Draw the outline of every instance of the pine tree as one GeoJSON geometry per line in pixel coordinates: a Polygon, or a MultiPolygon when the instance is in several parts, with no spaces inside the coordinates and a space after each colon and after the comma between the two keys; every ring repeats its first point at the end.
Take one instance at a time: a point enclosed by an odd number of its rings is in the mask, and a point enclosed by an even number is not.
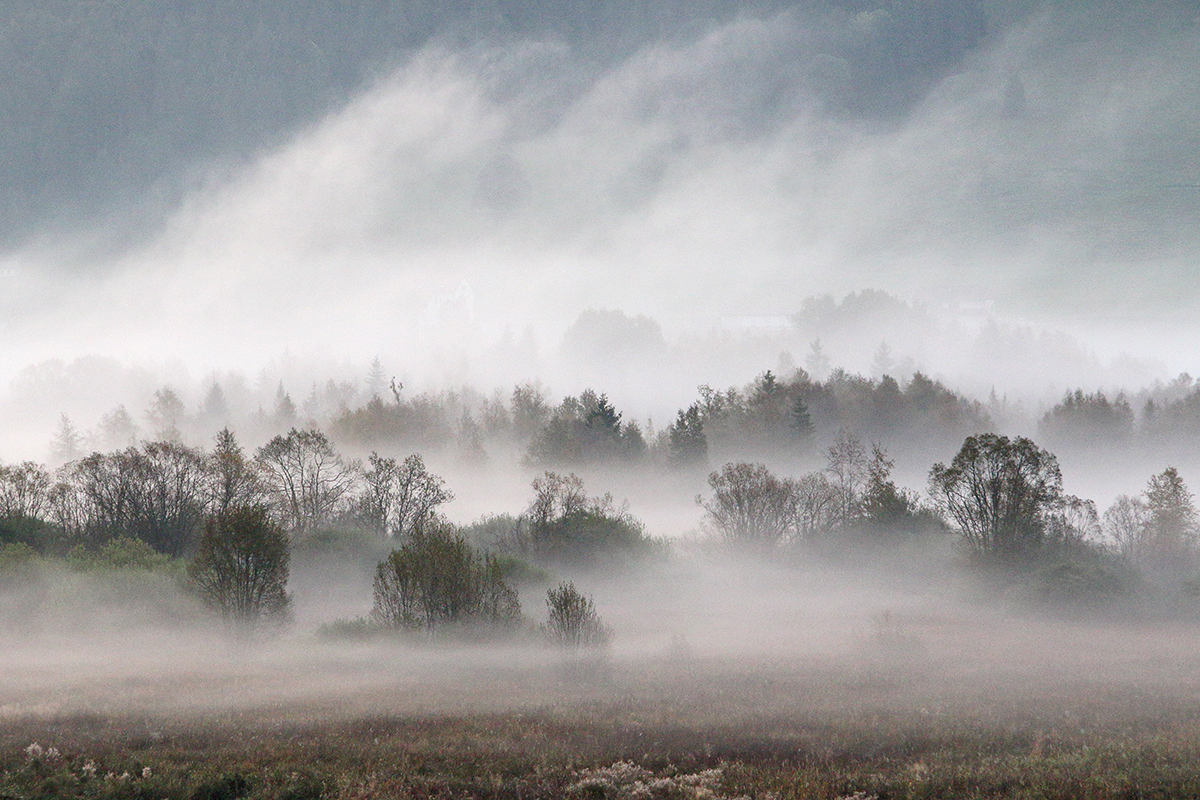
{"type": "Polygon", "coordinates": [[[708,452],[707,438],[705,434],[701,409],[699,403],[694,403],[686,410],[680,410],[675,421],[668,429],[668,437],[671,463],[682,466],[706,463],[708,452]]]}
{"type": "Polygon", "coordinates": [[[367,377],[367,387],[366,385],[368,399],[380,398],[382,392],[387,385],[387,377],[379,357],[377,355],[372,362],[367,377]]]}
{"type": "Polygon", "coordinates": [[[791,428],[796,437],[804,442],[812,439],[815,431],[807,405],[802,397],[797,397],[792,406],[790,414],[790,422],[791,428]]]}
{"type": "Polygon", "coordinates": [[[83,436],[74,425],[66,414],[62,413],[60,417],[60,422],[50,446],[52,460],[59,463],[65,463],[79,458],[82,454],[83,436]]]}

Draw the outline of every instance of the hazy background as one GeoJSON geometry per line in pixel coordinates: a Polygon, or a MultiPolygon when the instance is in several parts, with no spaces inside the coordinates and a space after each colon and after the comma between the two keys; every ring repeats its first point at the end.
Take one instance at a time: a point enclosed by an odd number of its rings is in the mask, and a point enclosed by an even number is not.
{"type": "Polygon", "coordinates": [[[86,425],[118,401],[137,413],[155,388],[170,383],[191,407],[214,375],[244,387],[246,403],[267,403],[281,380],[298,397],[329,378],[362,384],[373,356],[412,390],[472,384],[484,391],[539,377],[557,398],[590,385],[609,392],[632,418],[665,420],[694,397],[696,384],[743,384],[762,370],[802,366],[811,340],[821,336],[832,365],[870,374],[880,342],[888,342],[896,373],[922,369],[961,391],[1046,405],[1072,387],[1134,390],[1194,368],[1194,252],[1200,203],[1200,91],[1194,79],[1200,40],[1197,2],[1090,3],[822,0],[779,2],[425,2],[156,3],[0,3],[0,208],[0,385],[7,419],[4,458],[39,457],[62,411],[86,425]],[[649,316],[648,336],[620,346],[570,330],[587,308],[649,316]],[[807,297],[844,296],[871,287],[902,301],[830,314],[807,297]]]}

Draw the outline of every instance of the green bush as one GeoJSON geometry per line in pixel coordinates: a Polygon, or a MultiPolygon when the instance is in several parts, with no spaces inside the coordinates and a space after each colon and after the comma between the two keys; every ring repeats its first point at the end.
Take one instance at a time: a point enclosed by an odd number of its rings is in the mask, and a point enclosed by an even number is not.
{"type": "Polygon", "coordinates": [[[0,572],[8,572],[27,569],[38,564],[41,560],[37,552],[27,544],[18,542],[10,542],[0,546],[0,572]]]}
{"type": "Polygon", "coordinates": [[[53,528],[41,520],[36,518],[25,516],[12,516],[8,517],[0,517],[0,545],[7,544],[25,544],[40,553],[44,553],[53,546],[58,538],[53,528]]]}
{"type": "Polygon", "coordinates": [[[228,619],[240,623],[251,623],[269,618],[284,619],[289,609],[290,597],[286,591],[290,559],[287,535],[279,525],[271,520],[264,506],[256,505],[231,509],[208,519],[195,556],[187,570],[204,601],[228,619]]]}
{"type": "Polygon", "coordinates": [[[1043,566],[1034,573],[1033,586],[1039,599],[1056,605],[1072,607],[1092,607],[1104,605],[1127,592],[1127,579],[1115,568],[1098,560],[1088,561],[1069,561],[1043,566]]]}
{"type": "Polygon", "coordinates": [[[517,533],[510,551],[544,564],[559,564],[592,567],[616,563],[662,551],[658,544],[646,534],[644,525],[624,507],[617,508],[610,494],[590,498],[585,492],[582,480],[573,474],[563,476],[550,471],[531,483],[535,496],[524,518],[527,522],[517,533]]]}
{"type": "Polygon", "coordinates": [[[67,563],[74,568],[87,571],[96,570],[120,570],[124,569],[154,571],[173,571],[178,572],[182,570],[182,562],[156,551],[144,541],[127,537],[118,537],[105,543],[97,550],[90,550],[83,546],[77,546],[67,553],[67,563]]]}
{"type": "Polygon", "coordinates": [[[374,603],[372,615],[381,624],[394,629],[434,631],[450,626],[477,624],[496,627],[512,627],[521,620],[521,611],[517,592],[504,579],[500,565],[491,554],[480,555],[447,527],[429,530],[410,538],[378,565],[374,585],[374,603]]]}

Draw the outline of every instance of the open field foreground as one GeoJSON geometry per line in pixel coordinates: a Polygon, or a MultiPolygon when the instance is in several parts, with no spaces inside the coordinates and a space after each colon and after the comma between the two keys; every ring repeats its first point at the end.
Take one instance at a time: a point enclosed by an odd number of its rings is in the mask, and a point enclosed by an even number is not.
{"type": "Polygon", "coordinates": [[[570,661],[535,647],[415,646],[399,642],[343,643],[298,636],[259,644],[223,644],[217,638],[181,643],[141,639],[88,648],[12,647],[3,656],[4,679],[0,707],[0,797],[267,798],[469,797],[488,798],[689,798],[1180,797],[1200,795],[1200,648],[1190,626],[1056,623],[1025,618],[882,614],[818,652],[787,645],[751,658],[704,651],[678,639],[660,652],[615,650],[605,661],[570,661]]]}

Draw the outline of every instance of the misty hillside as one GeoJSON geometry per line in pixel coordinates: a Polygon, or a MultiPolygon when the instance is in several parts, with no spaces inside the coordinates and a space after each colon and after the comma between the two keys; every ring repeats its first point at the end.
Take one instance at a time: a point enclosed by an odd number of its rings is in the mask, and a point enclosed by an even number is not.
{"type": "Polygon", "coordinates": [[[878,119],[899,114],[981,42],[988,24],[980,3],[951,0],[836,0],[723,2],[719,0],[604,1],[474,0],[447,4],[423,0],[290,0],[240,3],[131,0],[92,2],[8,2],[0,4],[0,199],[0,237],[12,243],[47,225],[99,213],[113,213],[157,188],[168,199],[180,180],[213,160],[236,162],[279,142],[296,128],[339,106],[409,52],[433,41],[455,45],[533,39],[566,43],[583,72],[655,42],[696,35],[733,17],[792,15],[806,24],[794,26],[795,39],[749,69],[769,73],[740,75],[742,120],[756,126],[780,109],[786,117],[801,86],[839,113],[878,119]]]}

